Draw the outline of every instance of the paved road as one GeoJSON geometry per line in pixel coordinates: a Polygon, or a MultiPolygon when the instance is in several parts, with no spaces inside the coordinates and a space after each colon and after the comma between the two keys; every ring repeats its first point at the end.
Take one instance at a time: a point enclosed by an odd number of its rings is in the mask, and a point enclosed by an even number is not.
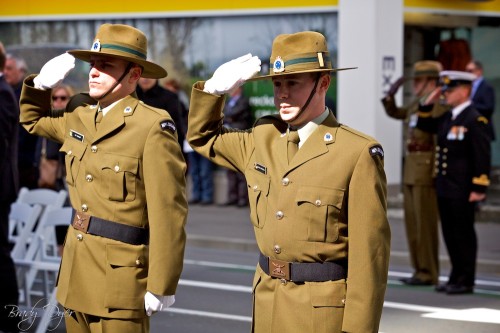
{"type": "MultiPolygon", "coordinates": [[[[208,206],[191,206],[187,227],[188,240],[184,267],[174,306],[167,311],[156,314],[151,319],[151,333],[171,332],[180,333],[242,333],[250,331],[252,307],[251,288],[254,270],[257,260],[257,251],[247,208],[208,206]]],[[[432,287],[410,287],[401,284],[398,279],[411,273],[409,264],[401,209],[390,209],[389,216],[392,232],[392,246],[389,279],[380,331],[384,333],[425,333],[429,332],[456,333],[475,332],[500,333],[500,241],[500,223],[478,223],[479,254],[476,292],[472,295],[449,296],[435,293],[432,287]]],[[[441,246],[442,281],[446,279],[449,265],[445,249],[441,246]]],[[[53,332],[64,333],[64,324],[60,324],[53,332]]]]}

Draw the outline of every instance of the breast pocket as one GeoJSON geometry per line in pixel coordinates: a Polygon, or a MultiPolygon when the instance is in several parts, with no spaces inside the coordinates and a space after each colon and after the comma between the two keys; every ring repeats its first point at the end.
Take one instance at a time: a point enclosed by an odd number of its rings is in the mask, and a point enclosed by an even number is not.
{"type": "Polygon", "coordinates": [[[248,193],[250,209],[250,215],[252,223],[255,227],[262,228],[265,224],[266,217],[267,211],[269,190],[270,186],[270,178],[266,175],[262,175],[253,170],[249,170],[247,177],[247,181],[248,193]]]}
{"type": "Polygon", "coordinates": [[[118,155],[108,153],[104,155],[102,170],[103,176],[104,193],[107,193],[109,200],[116,201],[131,201],[135,199],[136,193],[136,186],[138,174],[139,164],[138,158],[118,155]]]}
{"type": "Polygon", "coordinates": [[[87,145],[81,142],[74,140],[70,139],[65,141],[61,147],[60,151],[65,153],[66,180],[67,184],[71,186],[74,186],[76,180],[80,170],[81,165],[81,161],[86,151],[87,145]]]}
{"type": "Polygon", "coordinates": [[[340,189],[335,189],[313,186],[302,186],[298,191],[296,196],[297,214],[297,219],[308,222],[308,229],[307,240],[319,242],[334,242],[338,239],[339,233],[339,220],[344,194],[344,190],[340,189]]]}

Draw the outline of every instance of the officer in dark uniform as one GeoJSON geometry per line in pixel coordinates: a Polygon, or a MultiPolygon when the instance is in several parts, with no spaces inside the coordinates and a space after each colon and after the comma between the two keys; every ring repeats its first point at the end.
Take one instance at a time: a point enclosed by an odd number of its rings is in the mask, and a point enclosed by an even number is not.
{"type": "Polygon", "coordinates": [[[258,119],[251,129],[239,130],[223,127],[224,94],[260,70],[260,59],[247,55],[221,65],[208,81],[194,83],[191,98],[187,137],[192,148],[218,164],[244,174],[248,185],[250,216],[258,246],[261,252],[253,283],[253,314],[252,333],[281,332],[312,332],[316,333],[351,332],[378,332],[386,287],[390,249],[390,231],[386,211],[386,179],[383,164],[383,149],[375,139],[339,123],[325,103],[326,93],[331,81],[330,73],[339,69],[333,68],[325,37],[318,32],[307,31],[278,35],[273,42],[269,74],[251,79],[271,79],[274,87],[274,104],[279,113],[258,119]]]}
{"type": "MultiPolygon", "coordinates": [[[[406,233],[411,262],[414,271],[411,277],[401,278],[402,282],[409,285],[434,285],[438,283],[439,271],[439,264],[438,255],[439,249],[438,212],[433,173],[435,140],[434,133],[425,132],[416,127],[419,103],[427,98],[437,87],[440,72],[443,68],[438,61],[423,60],[414,64],[412,77],[399,79],[392,85],[387,94],[382,100],[387,115],[393,118],[403,120],[405,125],[404,131],[405,141],[405,155],[403,173],[403,185],[404,213],[406,233]],[[412,79],[414,99],[407,105],[397,107],[394,95],[406,79],[412,79]]],[[[438,117],[448,110],[447,106],[437,102],[433,104],[432,117],[438,117]]]]}
{"type": "MultiPolygon", "coordinates": [[[[468,72],[452,71],[442,71],[440,75],[441,89],[447,103],[452,107],[451,111],[436,119],[432,118],[429,113],[433,105],[421,105],[419,114],[418,127],[424,130],[437,133],[436,159],[435,163],[436,183],[436,188],[443,235],[449,255],[452,267],[447,284],[436,286],[436,291],[451,294],[472,293],[474,285],[477,249],[477,240],[474,227],[475,217],[475,205],[486,198],[485,192],[490,182],[489,178],[491,158],[490,143],[488,128],[488,120],[472,107],[470,99],[471,85],[476,76],[468,72]]],[[[438,88],[427,101],[437,100],[439,93],[438,88]]]]}
{"type": "MultiPolygon", "coordinates": [[[[46,137],[62,144],[61,151],[65,152],[66,176],[74,217],[67,234],[57,285],[57,300],[69,311],[65,319],[67,331],[73,333],[105,332],[138,333],[149,333],[149,315],[172,304],[183,265],[187,203],[185,192],[185,175],[186,167],[178,141],[176,126],[167,111],[150,106],[137,99],[135,92],[140,77],[155,78],[165,77],[167,73],[162,67],[147,60],[147,38],[141,31],[130,26],[118,24],[103,24],[99,29],[90,50],[72,50],[51,60],[44,65],[39,75],[32,75],[25,80],[21,100],[21,123],[31,133],[46,137]],[[64,78],[74,66],[75,57],[90,63],[89,80],[89,96],[98,101],[94,105],[83,104],[57,118],[50,117],[50,89],[64,78]]],[[[76,105],[70,101],[71,108],[76,105]]]]}

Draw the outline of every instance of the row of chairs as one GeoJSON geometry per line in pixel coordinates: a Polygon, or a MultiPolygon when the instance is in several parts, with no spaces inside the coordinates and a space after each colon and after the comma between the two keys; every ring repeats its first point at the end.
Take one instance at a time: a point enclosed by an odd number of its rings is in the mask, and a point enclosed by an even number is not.
{"type": "Polygon", "coordinates": [[[53,313],[57,308],[57,303],[55,299],[55,282],[60,262],[57,239],[55,230],[57,226],[68,226],[71,218],[72,208],[64,205],[67,200],[68,195],[66,190],[55,191],[48,189],[32,189],[22,188],[19,193],[16,202],[12,203],[9,218],[9,241],[14,244],[11,252],[16,268],[18,283],[20,290],[20,305],[32,310],[33,304],[43,306],[46,309],[37,309],[42,315],[35,332],[46,332],[50,323],[53,313]]]}

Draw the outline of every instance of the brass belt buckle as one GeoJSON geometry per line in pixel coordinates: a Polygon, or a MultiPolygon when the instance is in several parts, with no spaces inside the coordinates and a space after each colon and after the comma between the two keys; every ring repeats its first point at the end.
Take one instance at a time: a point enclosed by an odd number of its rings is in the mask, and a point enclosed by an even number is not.
{"type": "Polygon", "coordinates": [[[91,216],[87,214],[80,212],[76,212],[72,224],[74,228],[81,231],[85,233],[87,233],[88,228],[91,216]]]}
{"type": "Polygon", "coordinates": [[[290,263],[288,262],[275,259],[269,258],[269,275],[272,277],[283,279],[290,281],[290,263]]]}

